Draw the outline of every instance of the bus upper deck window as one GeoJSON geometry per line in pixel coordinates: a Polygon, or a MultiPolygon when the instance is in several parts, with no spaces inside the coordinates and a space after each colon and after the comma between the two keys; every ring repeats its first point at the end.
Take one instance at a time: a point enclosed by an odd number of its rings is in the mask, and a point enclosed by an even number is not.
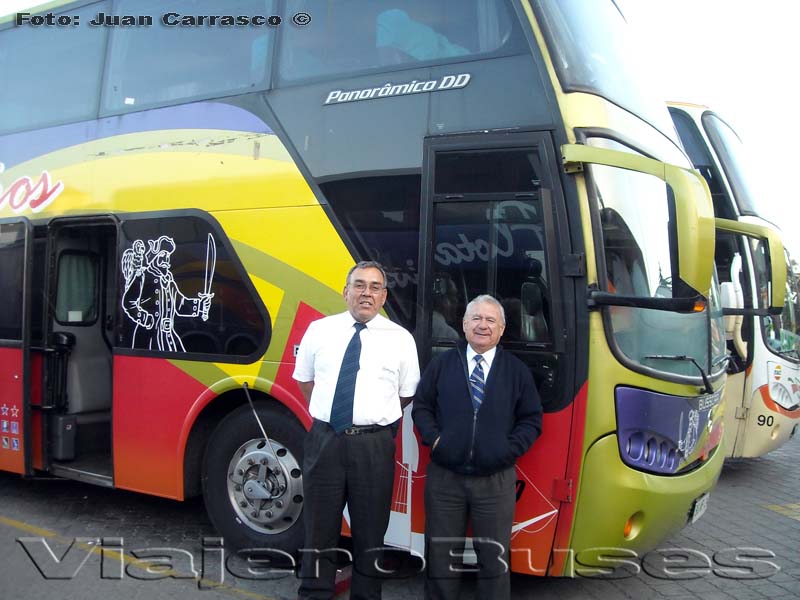
{"type": "MultiPolygon", "coordinates": [[[[270,42],[274,27],[168,26],[158,19],[150,26],[112,29],[107,74],[103,98],[103,111],[108,112],[130,111],[187,100],[220,96],[265,87],[268,73],[270,42]]],[[[170,3],[170,9],[182,15],[213,15],[219,12],[219,4],[210,0],[177,0],[170,3]]],[[[162,3],[154,0],[120,0],[114,8],[121,14],[163,14],[162,3]]],[[[275,15],[273,0],[245,0],[237,3],[238,15],[275,15]]]]}
{"type": "Polygon", "coordinates": [[[312,21],[305,27],[280,28],[279,79],[283,83],[323,77],[332,77],[402,66],[415,67],[417,63],[438,60],[443,62],[468,56],[486,54],[508,47],[510,51],[525,51],[521,45],[512,47],[507,44],[514,30],[507,3],[501,0],[444,0],[434,3],[422,0],[369,3],[346,1],[337,2],[335,10],[327,0],[307,0],[293,4],[293,9],[312,14],[312,21]]]}
{"type": "Polygon", "coordinates": [[[405,11],[398,9],[390,9],[380,13],[377,18],[376,47],[381,48],[391,48],[401,51],[406,56],[418,60],[427,60],[445,57],[461,56],[470,53],[467,49],[452,42],[446,37],[427,25],[411,19],[405,11]]]}

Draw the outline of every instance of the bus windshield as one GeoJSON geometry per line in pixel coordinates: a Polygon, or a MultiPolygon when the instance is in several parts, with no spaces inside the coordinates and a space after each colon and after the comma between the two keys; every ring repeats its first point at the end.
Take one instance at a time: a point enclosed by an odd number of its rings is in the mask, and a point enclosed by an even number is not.
{"type": "MultiPolygon", "coordinates": [[[[650,175],[599,165],[591,165],[591,172],[597,201],[606,269],[606,291],[624,296],[636,296],[644,298],[672,298],[674,290],[673,246],[674,212],[673,202],[663,181],[650,175]]],[[[608,312],[611,337],[619,351],[635,366],[647,371],[694,377],[699,375],[698,367],[689,360],[673,360],[677,355],[692,358],[707,374],[713,368],[724,371],[724,366],[716,364],[724,353],[724,339],[718,293],[709,296],[709,307],[706,311],[686,314],[660,310],[620,306],[611,307],[608,312]]],[[[589,145],[631,151],[617,142],[601,138],[589,138],[589,145]]]]}
{"type": "Polygon", "coordinates": [[[708,137],[721,163],[730,186],[740,214],[759,216],[764,214],[759,208],[758,198],[767,198],[757,184],[757,178],[753,174],[752,166],[754,162],[748,155],[746,147],[734,130],[714,113],[707,112],[702,115],[702,123],[708,137]]]}
{"type": "Polygon", "coordinates": [[[644,119],[674,141],[674,128],[666,111],[660,110],[660,97],[650,71],[640,61],[642,56],[641,49],[637,50],[624,17],[613,3],[594,3],[592,10],[586,10],[586,3],[581,0],[539,0],[535,3],[540,9],[549,49],[562,86],[565,91],[585,92],[601,96],[644,119]]]}

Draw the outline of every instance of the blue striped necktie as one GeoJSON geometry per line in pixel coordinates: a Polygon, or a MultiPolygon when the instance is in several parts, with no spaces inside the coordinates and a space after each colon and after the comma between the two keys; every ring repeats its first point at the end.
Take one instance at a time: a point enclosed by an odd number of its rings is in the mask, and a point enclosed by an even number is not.
{"type": "Polygon", "coordinates": [[[483,358],[482,355],[476,355],[473,359],[475,360],[476,364],[469,379],[474,410],[477,411],[484,399],[485,377],[482,365],[483,358]]]}
{"type": "Polygon", "coordinates": [[[366,327],[364,323],[354,323],[355,331],[345,351],[339,373],[332,403],[330,418],[330,424],[334,431],[338,434],[353,425],[353,404],[356,380],[360,365],[361,342],[359,333],[366,327]]]}

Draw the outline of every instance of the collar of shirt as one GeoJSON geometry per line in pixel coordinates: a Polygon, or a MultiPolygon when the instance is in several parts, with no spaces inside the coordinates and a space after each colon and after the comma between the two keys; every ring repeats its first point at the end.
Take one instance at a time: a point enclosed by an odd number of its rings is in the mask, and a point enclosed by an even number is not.
{"type": "MultiPolygon", "coordinates": [[[[402,417],[399,396],[412,397],[419,379],[416,347],[410,332],[380,315],[375,315],[360,334],[362,346],[353,404],[353,422],[357,425],[389,425],[402,417]]],[[[293,377],[299,381],[315,381],[308,409],[312,417],[329,422],[333,398],[344,353],[355,332],[355,319],[347,311],[320,319],[311,324],[304,335],[298,352],[293,377]]]]}
{"type": "MultiPolygon", "coordinates": [[[[487,376],[491,368],[492,363],[496,354],[497,347],[495,346],[481,355],[485,363],[484,372],[484,378],[487,376]]],[[[469,373],[471,374],[475,366],[475,362],[473,359],[477,354],[469,344],[467,344],[466,351],[466,356],[469,373]]]]}
{"type": "MultiPolygon", "coordinates": [[[[358,321],[347,311],[333,315],[332,318],[338,319],[339,323],[343,331],[354,329],[354,324],[358,321]]],[[[367,330],[380,327],[380,320],[385,318],[378,314],[372,319],[364,323],[367,330]]]]}

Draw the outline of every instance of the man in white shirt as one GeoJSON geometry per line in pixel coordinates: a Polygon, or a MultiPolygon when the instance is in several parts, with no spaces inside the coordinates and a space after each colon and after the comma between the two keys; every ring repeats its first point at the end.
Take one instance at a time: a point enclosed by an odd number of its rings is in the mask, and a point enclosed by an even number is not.
{"type": "Polygon", "coordinates": [[[308,554],[301,571],[300,598],[333,598],[336,564],[323,551],[337,547],[344,504],[348,505],[354,553],[351,599],[381,598],[381,578],[374,566],[388,525],[394,476],[395,425],[402,415],[402,408],[413,398],[420,375],[415,343],[409,332],[379,314],[387,298],[386,276],[379,262],[363,261],[354,266],[348,274],[343,295],[349,310],[311,323],[300,344],[293,376],[309,403],[309,411],[314,420],[305,442],[303,463],[305,548],[320,550],[319,557],[308,554]]]}

